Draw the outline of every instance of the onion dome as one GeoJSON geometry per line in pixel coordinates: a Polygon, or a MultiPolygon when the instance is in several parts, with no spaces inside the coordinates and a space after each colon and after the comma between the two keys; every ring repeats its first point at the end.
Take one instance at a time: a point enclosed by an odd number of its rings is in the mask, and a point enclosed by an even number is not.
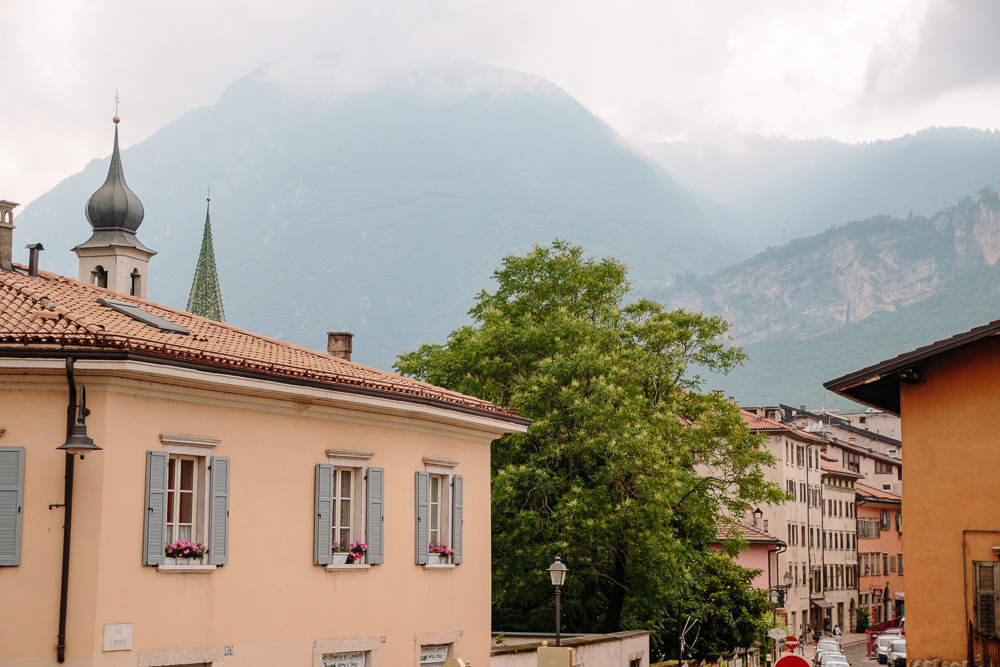
{"type": "Polygon", "coordinates": [[[144,217],[144,209],[139,199],[128,187],[124,178],[119,151],[118,136],[118,126],[119,119],[116,115],[114,119],[115,127],[114,147],[108,175],[106,181],[89,199],[86,206],[86,216],[94,230],[119,230],[136,233],[144,217]]]}

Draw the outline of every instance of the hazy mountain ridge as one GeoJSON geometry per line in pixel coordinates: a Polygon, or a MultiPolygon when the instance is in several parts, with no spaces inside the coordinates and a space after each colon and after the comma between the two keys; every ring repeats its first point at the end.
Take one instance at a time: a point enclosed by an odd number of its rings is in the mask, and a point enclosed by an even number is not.
{"type": "Polygon", "coordinates": [[[703,205],[706,214],[741,243],[748,254],[796,238],[813,235],[829,227],[882,214],[905,218],[909,212],[929,217],[986,183],[995,186],[1000,180],[1000,132],[961,128],[932,128],[894,139],[852,145],[828,139],[795,140],[751,135],[678,142],[647,143],[642,146],[683,186],[718,204],[718,209],[703,205]]]}
{"type": "MultiPolygon", "coordinates": [[[[558,237],[569,238],[599,256],[609,254],[628,263],[639,286],[650,288],[677,271],[710,272],[741,257],[710,234],[705,218],[683,188],[626,146],[612,129],[555,86],[521,74],[468,68],[349,95],[321,96],[290,93],[258,72],[232,84],[216,104],[189,112],[122,154],[126,179],[147,210],[138,238],[159,254],[150,261],[149,298],[182,309],[186,304],[201,238],[207,184],[211,183],[213,233],[223,299],[229,323],[321,350],[328,330],[354,331],[356,360],[388,369],[397,354],[430,340],[441,340],[466,319],[466,312],[503,256],[558,237]],[[498,90],[489,89],[490,80],[504,81],[498,90]]],[[[82,210],[88,197],[104,182],[108,161],[95,161],[28,206],[17,218],[17,245],[44,242],[43,267],[76,277],[77,261],[69,249],[90,235],[82,210]]],[[[129,126],[125,116],[120,127],[124,138],[129,126]]]]}
{"type": "Polygon", "coordinates": [[[730,321],[734,338],[742,345],[780,337],[799,339],[831,333],[849,323],[905,308],[961,283],[968,271],[981,266],[995,266],[1000,258],[1000,200],[992,189],[983,188],[977,202],[969,198],[929,219],[918,215],[902,219],[881,216],[836,227],[815,236],[770,249],[716,274],[673,288],[645,293],[673,307],[720,315],[730,321]]]}

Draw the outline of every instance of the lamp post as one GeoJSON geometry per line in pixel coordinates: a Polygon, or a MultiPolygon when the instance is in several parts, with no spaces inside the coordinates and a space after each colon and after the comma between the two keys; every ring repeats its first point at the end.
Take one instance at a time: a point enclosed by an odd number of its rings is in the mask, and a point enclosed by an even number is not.
{"type": "MultiPolygon", "coordinates": [[[[793,582],[793,576],[791,571],[786,571],[783,577],[784,584],[775,584],[772,588],[772,601],[776,604],[773,613],[773,621],[776,625],[776,610],[778,606],[784,606],[785,598],[785,593],[791,586],[793,582]]],[[[778,654],[778,639],[774,639],[774,651],[773,653],[776,663],[778,654]]]]}
{"type": "Polygon", "coordinates": [[[563,586],[568,569],[558,555],[555,560],[548,569],[552,584],[555,588],[556,628],[556,646],[561,646],[561,605],[561,587],[563,586]]]}
{"type": "Polygon", "coordinates": [[[85,387],[81,386],[79,392],[79,401],[74,401],[76,396],[72,389],[76,386],[73,382],[72,369],[73,359],[67,360],[67,373],[71,383],[70,400],[68,411],[68,421],[72,421],[73,412],[76,411],[76,422],[68,426],[66,442],[55,449],[66,452],[64,498],[64,532],[60,602],[59,629],[57,639],[57,662],[61,663],[65,662],[65,649],[69,572],[71,526],[73,502],[74,458],[78,453],[83,458],[85,454],[101,450],[86,433],[85,417],[91,412],[85,406],[85,387]]]}

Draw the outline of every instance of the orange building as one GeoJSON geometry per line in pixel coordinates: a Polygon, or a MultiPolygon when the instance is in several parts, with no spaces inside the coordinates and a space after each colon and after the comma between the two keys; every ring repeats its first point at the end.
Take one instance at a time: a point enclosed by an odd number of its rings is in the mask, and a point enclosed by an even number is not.
{"type": "Polygon", "coordinates": [[[872,624],[878,624],[904,615],[903,554],[901,496],[860,483],[856,484],[856,493],[859,584],[859,606],[868,610],[872,624]]]}
{"type": "Polygon", "coordinates": [[[906,444],[907,480],[902,496],[907,525],[907,553],[906,628],[909,660],[971,661],[969,645],[978,646],[980,636],[997,636],[1000,613],[1000,518],[1000,486],[995,482],[1000,465],[1000,449],[996,443],[1000,425],[1000,321],[996,321],[828,382],[824,386],[848,398],[899,416],[906,444]],[[970,631],[977,641],[969,642],[970,631]]]}

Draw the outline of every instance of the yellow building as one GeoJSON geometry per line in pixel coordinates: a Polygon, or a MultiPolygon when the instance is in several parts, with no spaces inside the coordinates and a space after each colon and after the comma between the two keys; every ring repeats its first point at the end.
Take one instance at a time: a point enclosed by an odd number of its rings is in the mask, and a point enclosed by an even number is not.
{"type": "Polygon", "coordinates": [[[88,218],[104,225],[107,247],[92,241],[80,256],[84,282],[16,265],[0,256],[0,296],[0,612],[0,666],[83,665],[152,667],[170,665],[391,667],[440,664],[452,656],[487,666],[491,640],[490,442],[505,433],[525,431],[528,421],[490,403],[251,333],[121,292],[145,293],[145,256],[132,251],[141,211],[114,217],[133,202],[114,188],[125,187],[116,147],[108,200],[88,207],[88,218]],[[207,547],[202,556],[167,551],[180,540],[207,547]],[[78,455],[56,449],[68,441],[84,453],[88,437],[101,449],[78,455]],[[85,424],[74,425],[82,386],[86,386],[85,424]],[[354,558],[335,553],[334,542],[354,547],[354,558]]]}
{"type": "Polygon", "coordinates": [[[1000,430],[1000,338],[1000,320],[913,351],[826,383],[827,388],[844,396],[901,417],[901,427],[906,441],[907,481],[901,498],[906,521],[906,629],[909,661],[938,659],[949,662],[970,659],[982,650],[983,642],[997,647],[1000,577],[1000,488],[995,481],[1000,465],[997,435],[1000,430]]]}

